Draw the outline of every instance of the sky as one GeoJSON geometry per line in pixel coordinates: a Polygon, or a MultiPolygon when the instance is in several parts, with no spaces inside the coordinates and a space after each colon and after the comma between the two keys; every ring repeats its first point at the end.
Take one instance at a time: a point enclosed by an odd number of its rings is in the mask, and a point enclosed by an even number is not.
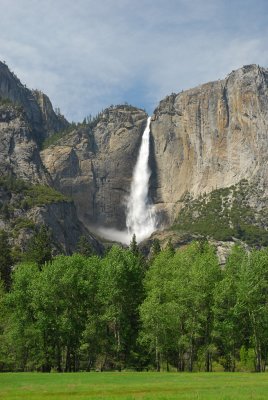
{"type": "Polygon", "coordinates": [[[39,89],[49,96],[54,106],[59,108],[69,121],[81,121],[85,116],[94,115],[111,105],[128,103],[144,109],[151,114],[159,101],[172,92],[176,93],[206,82],[224,78],[229,72],[244,65],[254,63],[268,68],[268,0],[262,0],[44,0],[0,0],[0,60],[6,62],[12,71],[31,89],[39,89]]]}

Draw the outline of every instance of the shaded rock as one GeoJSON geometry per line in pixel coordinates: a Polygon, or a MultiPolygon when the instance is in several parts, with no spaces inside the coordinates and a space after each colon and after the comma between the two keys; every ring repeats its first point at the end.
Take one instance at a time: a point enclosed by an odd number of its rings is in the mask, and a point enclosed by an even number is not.
{"type": "Polygon", "coordinates": [[[43,224],[49,227],[52,233],[53,244],[58,246],[58,251],[66,254],[70,254],[77,250],[77,245],[81,236],[85,236],[97,254],[103,253],[102,252],[103,247],[89,231],[85,227],[82,223],[78,220],[76,210],[72,202],[64,202],[60,203],[54,203],[41,207],[36,207],[27,213],[27,217],[33,221],[38,226],[43,224]]]}

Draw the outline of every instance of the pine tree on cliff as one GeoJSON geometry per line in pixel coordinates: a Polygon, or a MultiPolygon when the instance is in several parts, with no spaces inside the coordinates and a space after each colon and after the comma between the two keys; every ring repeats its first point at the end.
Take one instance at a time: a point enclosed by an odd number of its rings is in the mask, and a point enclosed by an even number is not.
{"type": "Polygon", "coordinates": [[[39,268],[46,262],[51,261],[52,257],[51,235],[49,231],[46,226],[42,225],[40,228],[29,241],[27,250],[25,254],[24,253],[24,258],[26,261],[30,261],[34,262],[38,264],[39,268]]]}
{"type": "Polygon", "coordinates": [[[137,235],[133,234],[132,239],[130,243],[129,248],[132,253],[137,256],[139,255],[139,249],[137,243],[136,236],[137,235]]]}
{"type": "Polygon", "coordinates": [[[93,249],[91,245],[86,237],[86,236],[83,235],[81,236],[80,237],[76,247],[78,253],[85,256],[85,257],[89,257],[93,255],[94,253],[93,249]]]}

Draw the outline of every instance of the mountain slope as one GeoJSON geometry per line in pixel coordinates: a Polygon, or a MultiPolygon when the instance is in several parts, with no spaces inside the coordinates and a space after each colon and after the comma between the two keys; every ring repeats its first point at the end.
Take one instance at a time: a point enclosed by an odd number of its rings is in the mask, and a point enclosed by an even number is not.
{"type": "MultiPolygon", "coordinates": [[[[225,232],[226,240],[235,237],[245,238],[252,243],[265,243],[267,227],[268,184],[268,70],[255,65],[249,65],[232,72],[224,79],[208,83],[186,91],[168,96],[161,102],[152,115],[151,124],[150,165],[152,172],[149,191],[157,210],[160,228],[175,225],[177,230],[220,238],[213,226],[213,218],[222,221],[218,228],[225,232]],[[258,237],[252,241],[252,235],[258,237]],[[251,233],[251,226],[255,227],[251,233]]],[[[55,113],[48,97],[40,92],[27,90],[5,65],[0,62],[0,176],[11,175],[35,184],[48,185],[73,199],[71,214],[79,232],[91,227],[102,226],[125,230],[125,203],[130,190],[131,179],[147,117],[145,111],[127,105],[111,106],[92,120],[77,124],[69,124],[59,112],[55,113]]],[[[75,247],[75,239],[65,240],[70,222],[66,223],[61,236],[61,244],[70,250],[75,247]]],[[[46,219],[51,226],[53,218],[66,218],[56,212],[54,217],[46,219]]]]}
{"type": "Polygon", "coordinates": [[[95,239],[78,219],[74,203],[56,192],[53,182],[40,157],[40,147],[43,141],[55,133],[67,128],[69,124],[63,116],[55,113],[49,99],[40,92],[33,92],[24,86],[5,64],[0,63],[0,228],[5,230],[9,233],[12,244],[23,249],[27,245],[27,241],[34,232],[35,227],[44,224],[50,228],[55,246],[58,251],[70,253],[75,250],[80,236],[87,236],[93,247],[98,251],[100,247],[95,239]]]}

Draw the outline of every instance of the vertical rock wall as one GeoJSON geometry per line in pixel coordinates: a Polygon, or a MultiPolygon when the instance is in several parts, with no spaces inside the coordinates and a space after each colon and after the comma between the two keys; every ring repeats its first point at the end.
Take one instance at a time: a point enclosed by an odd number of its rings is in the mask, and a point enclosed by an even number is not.
{"type": "Polygon", "coordinates": [[[154,170],[154,177],[151,188],[152,195],[157,206],[166,221],[171,221],[175,218],[180,207],[184,195],[189,192],[195,197],[202,193],[218,188],[231,186],[243,179],[257,179],[267,183],[268,177],[267,165],[268,143],[268,71],[255,65],[251,65],[232,72],[226,79],[209,83],[176,95],[172,95],[163,100],[153,114],[151,126],[154,170]]]}

